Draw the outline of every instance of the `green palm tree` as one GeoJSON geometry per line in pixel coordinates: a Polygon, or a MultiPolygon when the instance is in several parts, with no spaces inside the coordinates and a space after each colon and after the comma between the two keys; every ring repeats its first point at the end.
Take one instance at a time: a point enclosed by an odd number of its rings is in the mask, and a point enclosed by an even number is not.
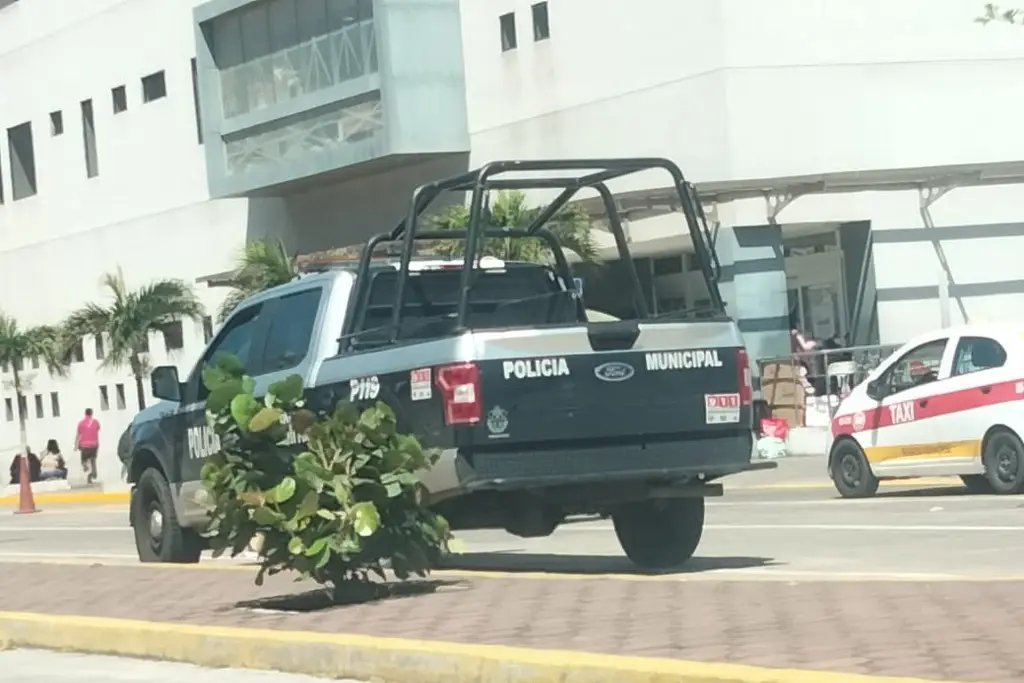
{"type": "Polygon", "coordinates": [[[58,327],[44,325],[21,329],[14,318],[0,312],[0,365],[12,368],[12,380],[11,384],[16,396],[21,452],[27,452],[28,446],[27,423],[27,403],[25,392],[30,382],[24,373],[26,361],[30,361],[35,366],[41,361],[47,372],[54,376],[66,376],[67,366],[63,351],[64,347],[61,332],[58,327]]]}
{"type": "Polygon", "coordinates": [[[222,285],[232,288],[219,309],[218,319],[223,322],[242,301],[252,295],[278,285],[290,282],[297,274],[296,259],[288,254],[283,243],[258,240],[245,244],[238,256],[234,273],[224,281],[222,285]]]}
{"type": "Polygon", "coordinates": [[[162,332],[167,324],[184,319],[200,321],[205,313],[204,308],[189,285],[179,280],[169,279],[156,281],[135,290],[129,290],[120,269],[115,273],[107,273],[100,281],[112,296],[112,301],[105,306],[91,302],[70,315],[64,323],[65,339],[65,354],[69,355],[77,343],[86,335],[101,336],[108,342],[101,368],[129,368],[135,380],[139,410],[146,408],[144,380],[149,370],[148,362],[144,355],[148,350],[150,333],[162,332]]]}
{"type": "MultiPolygon", "coordinates": [[[[599,259],[591,218],[578,206],[570,205],[561,209],[545,226],[555,234],[563,248],[573,252],[585,263],[598,263],[599,259]]],[[[525,192],[502,190],[493,195],[484,216],[487,225],[493,228],[523,229],[531,225],[544,208],[527,205],[525,192]]],[[[483,255],[492,256],[508,261],[545,262],[550,261],[550,251],[546,243],[538,238],[500,238],[492,237],[485,240],[483,255]]],[[[469,209],[463,205],[456,205],[446,209],[430,220],[433,229],[462,231],[467,228],[469,221],[469,209]]],[[[456,240],[443,240],[431,245],[431,252],[450,258],[463,256],[464,242],[456,240]]]]}

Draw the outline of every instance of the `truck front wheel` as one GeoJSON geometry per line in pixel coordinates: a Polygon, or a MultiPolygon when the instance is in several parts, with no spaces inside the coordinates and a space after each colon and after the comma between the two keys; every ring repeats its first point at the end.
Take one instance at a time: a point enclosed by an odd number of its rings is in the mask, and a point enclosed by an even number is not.
{"type": "Polygon", "coordinates": [[[681,565],[692,557],[701,539],[703,529],[705,507],[703,498],[676,498],[647,501],[625,505],[612,514],[613,523],[620,545],[629,559],[641,568],[654,570],[669,569],[681,565]]]}
{"type": "Polygon", "coordinates": [[[149,468],[139,478],[132,500],[133,509],[131,515],[138,554],[141,562],[186,563],[195,563],[199,561],[203,546],[203,538],[194,530],[182,527],[178,521],[169,484],[163,474],[157,469],[149,468]]]}

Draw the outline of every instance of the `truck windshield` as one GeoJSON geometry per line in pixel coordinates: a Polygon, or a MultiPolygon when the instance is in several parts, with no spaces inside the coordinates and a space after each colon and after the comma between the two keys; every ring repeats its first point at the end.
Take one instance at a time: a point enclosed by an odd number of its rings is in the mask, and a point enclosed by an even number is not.
{"type": "MultiPolygon", "coordinates": [[[[505,268],[478,270],[469,293],[469,309],[467,326],[474,329],[490,329],[572,323],[583,321],[582,309],[574,292],[549,267],[530,264],[507,264],[505,268]]],[[[456,328],[462,269],[430,270],[410,273],[403,295],[402,314],[397,339],[427,339],[440,337],[453,333],[456,328]]],[[[399,275],[396,270],[388,269],[369,274],[372,279],[363,313],[354,334],[361,344],[388,341],[392,335],[391,327],[399,275]]]]}

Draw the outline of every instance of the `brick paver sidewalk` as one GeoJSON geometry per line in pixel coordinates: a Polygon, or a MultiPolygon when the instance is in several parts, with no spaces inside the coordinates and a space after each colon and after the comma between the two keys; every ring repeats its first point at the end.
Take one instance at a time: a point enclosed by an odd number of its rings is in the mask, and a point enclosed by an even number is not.
{"type": "Polygon", "coordinates": [[[282,576],[257,589],[246,571],[14,563],[0,565],[5,590],[0,597],[0,611],[27,611],[258,628],[375,634],[384,636],[590,651],[607,653],[928,678],[1013,683],[1024,681],[1024,650],[1019,643],[1024,627],[1024,582],[933,582],[629,581],[600,578],[565,579],[459,577],[432,594],[311,612],[270,613],[237,606],[240,601],[283,595],[307,589],[282,576]]]}

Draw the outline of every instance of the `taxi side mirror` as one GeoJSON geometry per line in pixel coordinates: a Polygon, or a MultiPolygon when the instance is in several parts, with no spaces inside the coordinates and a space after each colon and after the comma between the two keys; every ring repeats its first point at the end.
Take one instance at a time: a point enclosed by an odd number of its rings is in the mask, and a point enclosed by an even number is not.
{"type": "Polygon", "coordinates": [[[883,399],[887,394],[885,385],[878,379],[869,381],[866,387],[866,394],[870,399],[878,401],[883,399]]]}

